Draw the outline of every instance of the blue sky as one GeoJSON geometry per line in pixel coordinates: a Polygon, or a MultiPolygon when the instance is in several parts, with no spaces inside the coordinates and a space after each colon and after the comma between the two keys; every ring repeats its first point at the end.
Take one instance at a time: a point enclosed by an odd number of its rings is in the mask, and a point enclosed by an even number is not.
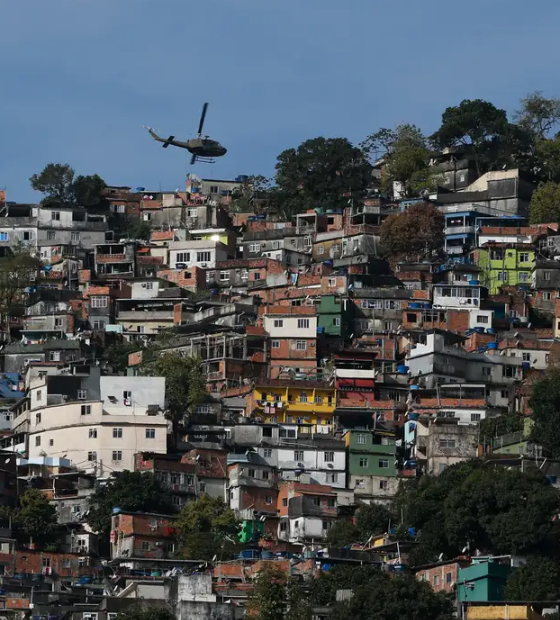
{"type": "Polygon", "coordinates": [[[559,0],[470,0],[462,3],[443,0],[127,0],[0,0],[0,187],[7,188],[8,200],[29,201],[41,198],[29,188],[28,177],[52,161],[72,164],[79,174],[99,174],[109,183],[170,190],[184,186],[185,174],[189,169],[188,153],[170,148],[163,151],[140,127],[150,124],[165,134],[188,138],[195,132],[202,102],[211,102],[205,130],[229,149],[228,155],[213,166],[196,165],[193,171],[206,177],[227,178],[242,174],[272,174],[277,153],[315,136],[345,136],[356,143],[380,127],[411,121],[430,133],[436,128],[444,108],[467,98],[484,98],[512,112],[521,96],[536,89],[559,98],[557,25],[560,21],[559,0]]]}

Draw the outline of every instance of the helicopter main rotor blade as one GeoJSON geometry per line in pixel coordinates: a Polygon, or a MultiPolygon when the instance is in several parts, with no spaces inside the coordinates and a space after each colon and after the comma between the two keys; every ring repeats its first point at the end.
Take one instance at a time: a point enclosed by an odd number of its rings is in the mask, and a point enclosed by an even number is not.
{"type": "Polygon", "coordinates": [[[190,165],[192,165],[196,162],[196,158],[197,158],[196,154],[193,154],[190,161],[190,165]]]}
{"type": "Polygon", "coordinates": [[[207,112],[208,104],[206,101],[203,106],[199,125],[198,129],[198,133],[199,137],[201,135],[205,119],[206,114],[207,112]]]}

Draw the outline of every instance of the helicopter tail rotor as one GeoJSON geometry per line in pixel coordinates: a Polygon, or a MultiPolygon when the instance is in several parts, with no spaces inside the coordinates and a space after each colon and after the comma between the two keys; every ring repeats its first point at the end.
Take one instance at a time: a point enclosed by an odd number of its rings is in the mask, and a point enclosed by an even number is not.
{"type": "Polygon", "coordinates": [[[162,148],[168,148],[168,147],[171,143],[175,137],[176,136],[171,135],[165,142],[162,146],[162,148]]]}
{"type": "Polygon", "coordinates": [[[201,136],[204,123],[208,107],[208,103],[206,101],[203,106],[199,124],[198,131],[198,137],[200,137],[201,136]]]}

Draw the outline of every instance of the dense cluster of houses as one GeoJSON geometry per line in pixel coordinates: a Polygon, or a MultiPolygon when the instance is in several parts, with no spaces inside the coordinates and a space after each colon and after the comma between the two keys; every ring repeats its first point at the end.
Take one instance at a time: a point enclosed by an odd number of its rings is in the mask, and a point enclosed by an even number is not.
{"type": "MultiPolygon", "coordinates": [[[[55,600],[78,620],[112,620],[135,598],[172,602],[177,616],[238,618],[255,576],[266,561],[306,578],[339,562],[368,562],[403,571],[407,550],[389,533],[343,550],[327,548],[328,529],[343,516],[349,518],[365,504],[390,502],[401,485],[422,475],[437,475],[450,465],[478,456],[509,466],[540,453],[525,431],[503,436],[485,436],[480,422],[506,413],[529,417],[528,386],[560,352],[560,236],[557,223],[530,225],[527,218],[532,186],[517,169],[474,175],[468,160],[442,166],[442,187],[436,194],[417,200],[385,200],[377,195],[332,213],[318,206],[287,221],[268,213],[240,213],[234,208],[236,192],[247,182],[188,178],[185,191],[157,192],[121,187],[107,187],[108,213],[92,215],[83,209],[12,203],[0,194],[0,257],[20,244],[41,259],[41,272],[2,336],[0,390],[1,502],[14,506],[23,487],[34,486],[48,495],[66,532],[61,550],[18,549],[9,529],[0,532],[0,605],[8,613],[34,609],[33,615],[53,617],[49,610],[55,600]],[[109,557],[100,557],[98,536],[87,526],[88,499],[95,487],[122,470],[151,471],[170,489],[177,509],[204,494],[225,499],[240,521],[239,541],[246,546],[237,562],[184,560],[178,555],[173,515],[130,513],[114,508],[109,557]],[[445,216],[443,255],[421,262],[388,262],[381,253],[380,227],[385,218],[429,201],[445,216]],[[199,358],[209,395],[177,429],[166,417],[165,378],[139,376],[146,349],[199,358]],[[139,219],[152,227],[149,241],[114,235],[113,223],[139,219]],[[130,343],[126,372],[114,371],[104,354],[109,346],[130,343]]],[[[438,590],[458,591],[459,600],[488,603],[489,579],[503,580],[516,558],[496,563],[466,557],[418,570],[438,590]]],[[[555,484],[557,463],[546,461],[545,472],[555,484]]]]}

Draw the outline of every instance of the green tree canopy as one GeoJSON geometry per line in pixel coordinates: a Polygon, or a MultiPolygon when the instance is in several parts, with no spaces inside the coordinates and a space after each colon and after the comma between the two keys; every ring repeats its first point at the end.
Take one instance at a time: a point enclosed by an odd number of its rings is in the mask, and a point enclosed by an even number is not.
{"type": "Polygon", "coordinates": [[[311,608],[300,583],[274,567],[266,567],[257,574],[254,586],[247,603],[248,616],[257,620],[306,620],[311,618],[311,608]]]}
{"type": "Polygon", "coordinates": [[[369,155],[374,154],[383,156],[385,163],[382,179],[382,189],[390,195],[393,191],[393,183],[397,182],[401,184],[402,191],[406,197],[417,197],[422,190],[435,188],[436,178],[429,166],[430,152],[427,139],[416,126],[407,124],[397,126],[396,130],[382,129],[368,137],[361,145],[365,153],[369,155]]]}
{"type": "Polygon", "coordinates": [[[165,353],[155,357],[141,366],[141,374],[148,376],[162,376],[166,378],[166,395],[167,405],[172,416],[175,421],[186,419],[196,405],[203,401],[208,395],[204,378],[201,370],[199,358],[186,357],[173,353],[165,353]]]}
{"type": "Polygon", "coordinates": [[[191,559],[210,560],[216,555],[221,559],[228,559],[232,554],[236,544],[235,537],[238,527],[234,512],[229,508],[221,498],[213,498],[205,494],[195,501],[187,504],[183,507],[176,522],[179,541],[185,556],[191,559]]]}
{"type": "Polygon", "coordinates": [[[125,511],[146,512],[165,514],[173,514],[175,510],[172,504],[171,494],[153,474],[148,472],[143,473],[134,471],[124,471],[122,472],[115,472],[106,484],[98,486],[90,498],[90,507],[87,521],[94,531],[105,535],[109,534],[111,526],[111,517],[114,508],[120,508],[125,511]]]}
{"type": "Polygon", "coordinates": [[[327,536],[327,543],[335,547],[343,547],[356,542],[360,542],[362,539],[361,532],[350,520],[344,519],[340,519],[333,524],[333,525],[329,530],[327,536]]]}
{"type": "Polygon", "coordinates": [[[144,602],[136,604],[117,616],[117,620],[176,620],[176,618],[172,612],[165,606],[166,602],[162,600],[161,607],[150,605],[144,602]]]}
{"type": "Polygon", "coordinates": [[[304,142],[297,147],[283,151],[278,157],[276,168],[276,184],[275,197],[284,215],[288,216],[314,208],[333,209],[344,209],[351,199],[361,200],[372,181],[371,167],[364,153],[344,138],[336,138],[328,139],[319,137],[304,142]]]}
{"type": "Polygon", "coordinates": [[[544,378],[534,384],[529,403],[533,411],[532,420],[531,439],[542,446],[546,454],[554,458],[560,458],[560,368],[550,368],[544,378]]]}
{"type": "Polygon", "coordinates": [[[479,99],[475,100],[464,100],[457,106],[447,107],[442,116],[442,123],[439,129],[433,134],[432,139],[439,148],[462,146],[468,147],[472,152],[478,173],[482,174],[492,167],[490,162],[496,158],[493,152],[496,143],[508,136],[509,126],[506,111],[496,108],[492,103],[479,99]]]}
{"type": "Polygon", "coordinates": [[[545,138],[550,131],[560,123],[560,99],[550,98],[546,98],[541,91],[535,91],[522,98],[520,108],[516,113],[516,120],[521,127],[538,138],[545,138]]]}
{"type": "Polygon", "coordinates": [[[535,557],[530,559],[523,567],[517,568],[507,581],[506,587],[504,593],[504,599],[510,601],[556,601],[560,600],[560,567],[557,561],[549,558],[535,557]]]}
{"type": "Polygon", "coordinates": [[[451,601],[441,594],[436,594],[427,582],[418,581],[412,576],[392,576],[388,573],[371,567],[351,567],[341,566],[320,575],[311,586],[311,600],[315,604],[333,607],[333,617],[343,620],[354,620],[358,618],[365,620],[381,620],[406,618],[408,620],[450,620],[453,616],[453,607],[451,601]],[[346,602],[336,602],[336,592],[340,589],[352,590],[352,597],[346,602]]]}
{"type": "Polygon", "coordinates": [[[560,184],[550,181],[539,185],[532,196],[529,210],[531,223],[560,223],[560,184]]]}
{"type": "Polygon", "coordinates": [[[480,422],[480,434],[481,440],[485,438],[487,441],[495,437],[515,432],[522,431],[524,427],[524,417],[516,413],[509,413],[491,418],[486,418],[480,422]]]}
{"type": "Polygon", "coordinates": [[[106,187],[104,180],[96,174],[91,176],[75,175],[74,169],[68,164],[49,163],[39,174],[32,175],[30,182],[33,189],[44,194],[43,204],[66,206],[78,206],[94,210],[99,209],[107,204],[103,192],[106,187]]]}
{"type": "Polygon", "coordinates": [[[380,504],[373,503],[368,505],[360,507],[357,513],[356,521],[356,525],[364,541],[370,537],[388,532],[391,526],[395,526],[395,516],[391,510],[385,506],[380,504]]]}
{"type": "Polygon", "coordinates": [[[429,258],[441,251],[444,240],[444,218],[441,212],[431,205],[414,205],[405,211],[396,215],[391,215],[384,220],[380,230],[381,247],[390,260],[421,260],[429,258]]]}
{"type": "Polygon", "coordinates": [[[14,512],[13,519],[16,530],[26,536],[30,542],[43,545],[56,541],[58,527],[56,509],[50,503],[48,499],[43,493],[36,489],[27,489],[20,497],[20,508],[14,512]]]}
{"type": "Polygon", "coordinates": [[[150,224],[146,221],[142,220],[138,218],[134,218],[136,219],[130,221],[126,231],[128,238],[146,241],[149,241],[151,237],[151,232],[152,232],[150,224]]]}

